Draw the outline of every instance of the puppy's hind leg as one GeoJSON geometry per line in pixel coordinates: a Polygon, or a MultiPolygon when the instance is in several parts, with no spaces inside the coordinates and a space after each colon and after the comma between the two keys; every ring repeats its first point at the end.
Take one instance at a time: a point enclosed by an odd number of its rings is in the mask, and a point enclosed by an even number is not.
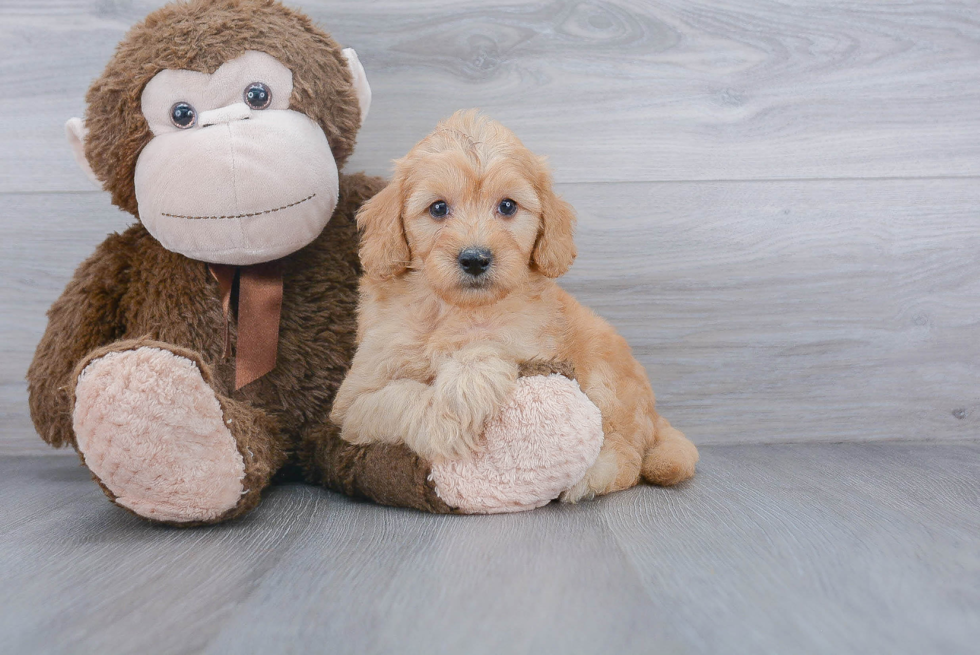
{"type": "Polygon", "coordinates": [[[615,452],[610,449],[603,447],[596,461],[581,480],[560,495],[560,502],[573,503],[594,498],[598,494],[602,494],[607,489],[611,487],[617,475],[618,469],[615,452]]]}
{"type": "Polygon", "coordinates": [[[672,486],[693,477],[699,456],[696,446],[678,430],[672,427],[666,419],[661,416],[656,421],[655,438],[652,445],[645,452],[642,464],[642,477],[649,483],[662,486],[672,486]]]}
{"type": "Polygon", "coordinates": [[[638,484],[641,474],[641,454],[639,450],[631,446],[629,440],[625,439],[620,433],[609,431],[607,422],[603,446],[597,459],[581,481],[562,494],[560,499],[564,502],[574,503],[584,499],[591,499],[598,495],[602,495],[630,488],[638,484]]]}

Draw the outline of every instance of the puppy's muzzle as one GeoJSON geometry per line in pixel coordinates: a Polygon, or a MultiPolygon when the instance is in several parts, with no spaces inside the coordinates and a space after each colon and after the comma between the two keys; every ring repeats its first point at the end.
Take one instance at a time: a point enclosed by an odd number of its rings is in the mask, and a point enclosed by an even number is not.
{"type": "Polygon", "coordinates": [[[461,251],[458,257],[458,262],[460,267],[466,274],[475,278],[483,274],[489,269],[492,264],[493,258],[491,251],[486,248],[474,248],[470,247],[461,251]]]}

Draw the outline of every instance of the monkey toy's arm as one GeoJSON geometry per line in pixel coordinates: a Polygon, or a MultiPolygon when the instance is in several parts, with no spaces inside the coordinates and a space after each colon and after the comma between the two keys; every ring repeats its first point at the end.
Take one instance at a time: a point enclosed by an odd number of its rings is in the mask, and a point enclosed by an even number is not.
{"type": "Polygon", "coordinates": [[[339,428],[328,423],[321,426],[314,457],[323,474],[322,482],[327,486],[350,495],[363,496],[386,505],[405,506],[436,513],[494,513],[526,510],[545,504],[582,478],[597,457],[603,438],[600,412],[579,389],[571,366],[564,362],[534,361],[521,364],[516,392],[500,415],[486,424],[481,452],[469,459],[428,462],[401,443],[354,444],[341,439],[339,428]]]}
{"type": "Polygon", "coordinates": [[[124,327],[119,304],[126,292],[132,249],[128,233],[110,235],[86,261],[81,264],[59,298],[48,311],[48,324],[27,373],[30,409],[35,428],[44,441],[56,447],[75,444],[70,413],[70,386],[75,365],[92,350],[117,340],[123,333],[124,327]]]}

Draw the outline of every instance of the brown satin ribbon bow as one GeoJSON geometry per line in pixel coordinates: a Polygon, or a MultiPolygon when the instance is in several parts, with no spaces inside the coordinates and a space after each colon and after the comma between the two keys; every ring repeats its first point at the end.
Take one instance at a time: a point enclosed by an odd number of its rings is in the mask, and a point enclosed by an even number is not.
{"type": "Polygon", "coordinates": [[[219,284],[225,321],[225,336],[224,357],[229,358],[231,349],[229,329],[232,311],[232,297],[236,276],[238,281],[236,364],[235,369],[235,391],[271,371],[276,365],[280,318],[283,290],[281,267],[278,260],[247,266],[208,264],[209,271],[219,284]]]}

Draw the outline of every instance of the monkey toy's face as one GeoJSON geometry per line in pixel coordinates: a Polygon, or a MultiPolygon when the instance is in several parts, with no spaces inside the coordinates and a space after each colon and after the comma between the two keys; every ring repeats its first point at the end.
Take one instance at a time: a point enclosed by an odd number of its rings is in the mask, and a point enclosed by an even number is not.
{"type": "MultiPolygon", "coordinates": [[[[206,72],[170,67],[160,70],[143,84],[138,106],[146,123],[139,127],[141,148],[134,152],[123,132],[138,123],[121,121],[100,98],[125,105],[127,94],[106,92],[109,85],[98,81],[89,94],[100,93],[84,124],[79,118],[68,121],[68,135],[80,164],[114,193],[114,201],[135,213],[149,233],[167,249],[207,263],[247,265],[279,259],[311,243],[329,222],[338,201],[339,178],[338,163],[348,156],[357,124],[347,119],[347,135],[329,120],[338,116],[342,87],[327,87],[328,96],[310,96],[310,70],[304,69],[305,78],[297,80],[298,92],[294,94],[294,72],[276,57],[261,51],[247,50],[206,72]],[[113,156],[133,152],[128,164],[115,166],[113,156]],[[97,175],[87,163],[98,162],[103,168],[97,175]],[[341,143],[341,153],[332,152],[331,143],[341,143]],[[90,139],[96,129],[100,130],[94,146],[90,139]]],[[[319,66],[311,69],[347,87],[362,121],[367,112],[371,90],[354,51],[321,51],[319,66]]],[[[207,3],[185,6],[207,11],[207,3]]],[[[110,64],[110,73],[125,81],[110,64]]],[[[308,37],[308,32],[297,31],[298,38],[308,37]]],[[[175,5],[175,11],[186,10],[184,5],[175,5]]]]}
{"type": "Polygon", "coordinates": [[[212,74],[181,70],[164,70],[153,77],[142,92],[141,109],[153,135],[137,159],[134,182],[140,218],[147,230],[167,248],[201,261],[243,265],[280,258],[308,244],[321,232],[335,208],[339,186],[338,169],[323,130],[303,113],[288,109],[293,89],[292,73],[272,56],[261,52],[250,51],[222,65],[212,74]]]}

